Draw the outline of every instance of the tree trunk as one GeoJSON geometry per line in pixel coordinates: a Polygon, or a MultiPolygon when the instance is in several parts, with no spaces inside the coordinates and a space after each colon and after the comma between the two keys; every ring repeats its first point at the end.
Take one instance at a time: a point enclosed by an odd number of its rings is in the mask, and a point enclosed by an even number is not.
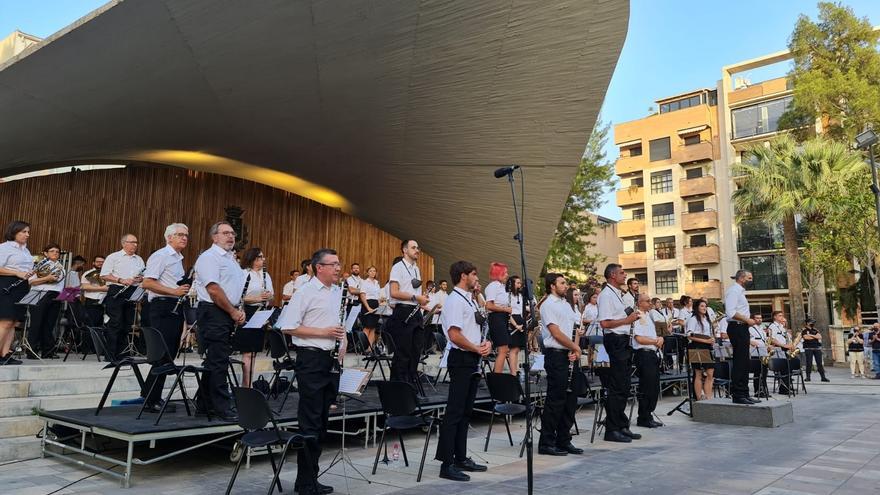
{"type": "Polygon", "coordinates": [[[798,249],[796,225],[794,215],[788,215],[783,220],[783,228],[786,266],[791,315],[789,319],[789,326],[793,332],[797,332],[802,328],[804,323],[803,290],[800,262],[800,254],[798,249]]]}
{"type": "Polygon", "coordinates": [[[816,327],[820,332],[822,340],[823,356],[824,365],[833,365],[832,344],[830,330],[830,322],[828,303],[824,275],[820,269],[818,273],[813,275],[813,281],[809,295],[810,297],[810,316],[816,320],[816,327]]]}

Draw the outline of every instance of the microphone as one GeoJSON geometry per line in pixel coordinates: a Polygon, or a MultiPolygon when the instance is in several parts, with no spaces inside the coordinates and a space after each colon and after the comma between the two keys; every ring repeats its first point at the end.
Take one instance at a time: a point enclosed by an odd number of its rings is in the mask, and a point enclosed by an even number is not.
{"type": "Polygon", "coordinates": [[[494,173],[495,178],[501,178],[510,175],[515,170],[521,167],[517,165],[512,165],[514,166],[503,167],[495,170],[494,173]]]}

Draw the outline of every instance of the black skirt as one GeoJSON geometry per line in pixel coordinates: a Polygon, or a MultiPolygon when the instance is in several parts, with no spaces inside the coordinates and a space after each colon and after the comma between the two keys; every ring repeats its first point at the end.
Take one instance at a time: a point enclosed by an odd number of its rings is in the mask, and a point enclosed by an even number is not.
{"type": "Polygon", "coordinates": [[[16,305],[29,291],[30,287],[28,281],[23,281],[15,287],[7,294],[4,289],[8,288],[21,279],[14,276],[0,276],[0,320],[5,320],[24,321],[26,314],[26,307],[22,305],[16,305]]]}
{"type": "Polygon", "coordinates": [[[379,308],[379,301],[375,299],[370,299],[366,301],[368,307],[362,307],[361,310],[360,320],[364,328],[369,328],[373,329],[377,328],[379,320],[379,316],[378,312],[367,314],[368,310],[379,308]]]}
{"type": "MultiPolygon", "coordinates": [[[[713,345],[712,344],[690,341],[687,346],[687,349],[707,349],[712,356],[713,345]]],[[[714,362],[710,363],[692,363],[692,368],[696,370],[697,369],[714,369],[714,362]]]]}
{"type": "MultiPolygon", "coordinates": [[[[254,353],[263,351],[264,347],[265,332],[263,328],[258,329],[248,328],[238,328],[233,337],[233,350],[245,353],[247,352],[254,353]]],[[[261,307],[257,306],[245,305],[246,323],[253,315],[261,307]]]]}
{"type": "Polygon", "coordinates": [[[490,312],[488,316],[489,334],[489,339],[493,342],[493,347],[508,346],[510,341],[509,323],[509,314],[505,312],[490,312]]]}
{"type": "Polygon", "coordinates": [[[513,332],[513,327],[510,327],[509,344],[507,345],[511,348],[524,348],[527,344],[523,317],[519,314],[515,314],[511,316],[516,322],[519,326],[524,327],[522,331],[513,332]]]}

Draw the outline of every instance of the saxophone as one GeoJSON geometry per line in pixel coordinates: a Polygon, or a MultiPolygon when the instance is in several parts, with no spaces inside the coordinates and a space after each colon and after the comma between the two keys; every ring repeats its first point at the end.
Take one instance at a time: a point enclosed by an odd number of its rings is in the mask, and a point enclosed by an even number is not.
{"type": "Polygon", "coordinates": [[[802,338],[802,334],[798,334],[793,341],[788,342],[792,345],[792,349],[787,351],[787,355],[788,359],[793,359],[798,358],[801,351],[798,347],[799,343],[802,338]]]}

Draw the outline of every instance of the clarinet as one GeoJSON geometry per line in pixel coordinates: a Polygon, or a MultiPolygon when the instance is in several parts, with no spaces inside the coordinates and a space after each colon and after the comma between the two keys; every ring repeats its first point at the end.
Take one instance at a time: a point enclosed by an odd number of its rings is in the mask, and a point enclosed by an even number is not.
{"type": "MultiPolygon", "coordinates": [[[[348,290],[348,285],[344,280],[339,284],[342,290],[339,316],[340,326],[344,327],[346,315],[346,302],[348,290]]],[[[340,350],[342,339],[336,339],[334,348],[331,355],[333,360],[333,364],[331,369],[331,373],[337,374],[341,373],[340,350]]]]}
{"type": "MultiPolygon", "coordinates": [[[[266,262],[264,261],[262,272],[262,289],[265,293],[267,289],[267,275],[266,262]]],[[[260,310],[261,309],[265,310],[268,305],[268,301],[264,300],[261,304],[260,310]]]]}
{"type": "MultiPolygon", "coordinates": [[[[194,276],[195,267],[193,266],[185,277],[180,285],[192,285],[193,276],[194,276]]],[[[179,308],[184,301],[188,295],[188,292],[180,297],[179,296],[175,306],[172,311],[172,314],[177,315],[179,314],[179,308]]]]}
{"type": "MultiPolygon", "coordinates": [[[[249,273],[246,278],[244,286],[241,295],[239,303],[237,307],[240,311],[244,311],[244,305],[245,307],[244,299],[247,293],[251,279],[251,275],[249,273]]],[[[237,324],[233,331],[232,335],[241,327],[237,324]]]]}
{"type": "MultiPolygon", "coordinates": [[[[33,274],[44,266],[51,262],[48,258],[44,258],[43,260],[38,263],[34,263],[34,265],[30,273],[33,274]]],[[[4,288],[3,291],[6,295],[7,294],[11,293],[12,289],[28,280],[26,279],[20,279],[15,282],[9,286],[4,288]]]]}
{"type": "MultiPolygon", "coordinates": [[[[575,365],[576,362],[580,363],[579,362],[580,357],[578,357],[576,361],[570,361],[569,364],[567,386],[566,392],[571,394],[572,390],[572,384],[574,375],[575,365]]],[[[573,327],[571,339],[572,338],[572,343],[576,342],[577,337],[577,333],[579,329],[580,325],[576,323],[573,327]]]]}
{"type": "MultiPolygon", "coordinates": [[[[480,345],[487,340],[489,329],[487,313],[484,308],[478,306],[477,311],[481,314],[483,318],[483,322],[481,326],[481,338],[480,345]]],[[[485,356],[480,356],[480,361],[477,369],[475,374],[483,374],[484,369],[484,365],[487,360],[485,356]]]]}
{"type": "Polygon", "coordinates": [[[146,269],[144,266],[133,279],[132,283],[124,285],[122,289],[113,295],[114,299],[119,298],[121,294],[128,290],[131,286],[138,286],[133,280],[144,275],[146,269]]]}

